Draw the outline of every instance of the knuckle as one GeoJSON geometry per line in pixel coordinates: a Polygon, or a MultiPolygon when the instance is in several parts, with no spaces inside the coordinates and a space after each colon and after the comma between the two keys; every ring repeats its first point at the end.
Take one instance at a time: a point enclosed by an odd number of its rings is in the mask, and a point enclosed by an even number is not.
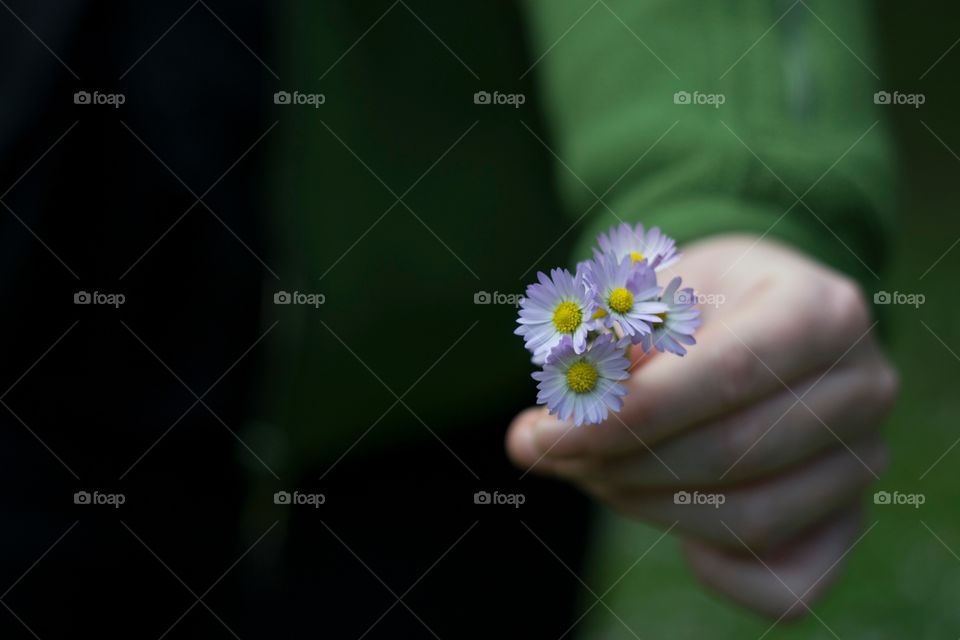
{"type": "Polygon", "coordinates": [[[826,295],[829,318],[836,325],[858,333],[869,327],[871,318],[868,304],[864,293],[859,285],[853,280],[843,275],[832,280],[826,295]]]}
{"type": "Polygon", "coordinates": [[[867,431],[876,429],[893,408],[900,394],[900,378],[897,371],[881,353],[877,359],[873,359],[862,365],[865,369],[857,381],[855,392],[849,400],[850,407],[859,407],[857,423],[862,425],[867,431]]]}
{"type": "Polygon", "coordinates": [[[886,415],[893,407],[900,394],[900,379],[898,371],[890,364],[885,362],[878,370],[878,378],[876,388],[876,398],[883,414],[886,415]]]}

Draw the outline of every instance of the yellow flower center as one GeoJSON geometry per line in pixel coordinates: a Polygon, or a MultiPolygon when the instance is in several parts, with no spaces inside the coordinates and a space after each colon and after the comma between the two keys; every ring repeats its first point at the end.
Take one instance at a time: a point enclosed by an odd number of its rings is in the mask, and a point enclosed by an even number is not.
{"type": "Polygon", "coordinates": [[[571,301],[566,301],[559,304],[556,308],[553,315],[553,323],[558,332],[565,333],[572,333],[581,325],[582,315],[581,308],[571,301]]]}
{"type": "Polygon", "coordinates": [[[620,287],[612,290],[608,299],[608,303],[611,309],[616,312],[622,314],[627,312],[633,307],[634,301],[633,294],[625,288],[620,287]]]}
{"type": "Polygon", "coordinates": [[[602,307],[598,307],[596,311],[593,314],[591,319],[599,319],[603,318],[607,316],[607,312],[602,307]]]}
{"type": "Polygon", "coordinates": [[[631,252],[630,256],[631,256],[633,262],[640,262],[644,260],[646,257],[642,254],[638,252],[631,252]]]}
{"type": "Polygon", "coordinates": [[[654,325],[654,328],[660,327],[664,327],[667,321],[668,313],[666,312],[661,312],[663,313],[654,314],[661,319],[661,324],[654,325]]]}
{"type": "Polygon", "coordinates": [[[591,364],[584,360],[580,360],[571,366],[568,370],[566,375],[567,383],[570,389],[576,393],[580,394],[587,393],[593,390],[596,385],[599,376],[596,368],[591,364]]]}

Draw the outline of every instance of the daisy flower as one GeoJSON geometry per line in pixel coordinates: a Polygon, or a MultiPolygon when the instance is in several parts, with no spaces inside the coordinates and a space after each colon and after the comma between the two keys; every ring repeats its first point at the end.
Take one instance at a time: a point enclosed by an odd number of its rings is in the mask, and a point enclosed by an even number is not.
{"type": "Polygon", "coordinates": [[[677,277],[672,280],[664,290],[661,299],[668,309],[660,315],[662,322],[654,327],[652,334],[642,336],[643,350],[650,351],[652,347],[662,352],[667,351],[682,356],[686,354],[686,349],[683,345],[694,345],[696,341],[693,335],[701,322],[699,317],[700,313],[695,307],[696,299],[692,288],[679,289],[681,278],[677,277]]]}
{"type": "Polygon", "coordinates": [[[635,262],[630,257],[618,258],[610,253],[598,256],[586,269],[585,277],[598,304],[598,309],[595,315],[602,326],[612,329],[616,327],[621,331],[618,335],[627,335],[637,344],[641,336],[650,333],[652,324],[661,322],[660,313],[667,311],[667,305],[657,300],[660,293],[654,270],[650,268],[646,260],[635,262]]]}
{"type": "Polygon", "coordinates": [[[516,333],[524,338],[526,347],[533,354],[535,363],[541,364],[564,337],[570,337],[573,350],[580,354],[586,349],[587,333],[594,324],[591,317],[596,309],[596,303],[590,296],[584,280],[584,269],[578,267],[576,275],[571,275],[566,269],[553,269],[549,277],[538,271],[539,283],[528,286],[521,306],[516,333]]]}
{"type": "Polygon", "coordinates": [[[578,354],[569,336],[564,336],[551,354],[548,362],[541,371],[533,373],[532,377],[539,381],[537,404],[546,404],[550,413],[565,421],[572,421],[575,426],[602,422],[607,417],[609,410],[619,411],[622,406],[621,397],[627,394],[627,389],[617,382],[627,379],[630,362],[625,356],[625,350],[615,342],[611,334],[604,334],[596,339],[588,351],[578,354]]]}
{"type": "Polygon", "coordinates": [[[633,228],[623,222],[620,226],[613,227],[606,233],[601,233],[597,239],[603,254],[613,254],[618,260],[630,256],[635,263],[646,260],[653,269],[659,271],[675,263],[680,257],[673,239],[662,233],[658,227],[654,227],[645,232],[643,224],[639,223],[633,228]]]}

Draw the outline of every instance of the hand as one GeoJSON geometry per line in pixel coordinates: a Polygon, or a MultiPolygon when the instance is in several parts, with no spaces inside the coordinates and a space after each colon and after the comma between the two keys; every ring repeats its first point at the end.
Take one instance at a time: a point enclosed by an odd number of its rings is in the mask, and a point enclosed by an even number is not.
{"type": "Polygon", "coordinates": [[[771,617],[800,615],[829,582],[840,559],[859,536],[856,504],[885,464],[885,450],[877,431],[898,393],[897,375],[877,344],[869,307],[855,282],[778,243],[746,236],[723,236],[689,246],[676,269],[699,294],[713,294],[714,306],[701,304],[703,323],[696,336],[698,342],[685,357],[633,352],[634,366],[623,411],[601,424],[574,428],[549,416],[543,408],[528,409],[514,420],[507,437],[507,451],[516,465],[569,480],[618,511],[680,533],[693,572],[705,585],[771,617]],[[674,499],[674,492],[683,490],[692,496],[690,505],[674,499]]]}

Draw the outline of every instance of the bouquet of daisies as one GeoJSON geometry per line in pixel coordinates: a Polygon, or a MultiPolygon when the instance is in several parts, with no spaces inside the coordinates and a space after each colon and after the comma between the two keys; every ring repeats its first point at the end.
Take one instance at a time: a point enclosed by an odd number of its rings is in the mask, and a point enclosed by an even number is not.
{"type": "Polygon", "coordinates": [[[598,237],[599,249],[594,249],[594,259],[579,263],[574,274],[565,269],[553,269],[549,275],[537,273],[539,282],[528,287],[519,312],[517,334],[523,337],[536,365],[543,367],[531,376],[538,381],[537,404],[546,404],[550,413],[577,426],[602,422],[610,410],[619,411],[628,389],[619,382],[629,378],[631,346],[638,345],[645,353],[654,349],[682,356],[686,353],[685,345],[695,345],[694,333],[700,323],[694,292],[691,288],[681,289],[681,279],[677,276],[661,289],[657,276],[681,258],[674,241],[655,227],[646,232],[640,223],[634,228],[623,224],[598,237]]]}

